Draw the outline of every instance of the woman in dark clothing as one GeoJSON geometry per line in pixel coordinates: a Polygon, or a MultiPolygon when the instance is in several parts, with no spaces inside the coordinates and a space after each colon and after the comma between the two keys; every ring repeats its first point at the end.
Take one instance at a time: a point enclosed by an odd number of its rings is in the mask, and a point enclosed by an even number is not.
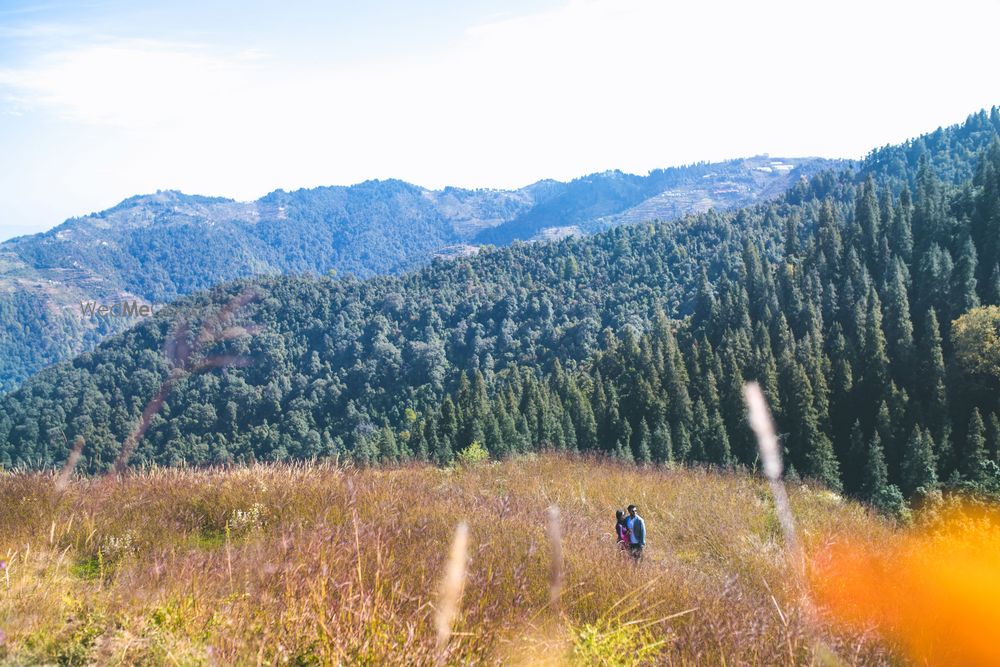
{"type": "Polygon", "coordinates": [[[620,509],[616,511],[616,534],[619,548],[624,551],[628,548],[629,542],[629,531],[627,525],[627,519],[624,511],[620,509]]]}

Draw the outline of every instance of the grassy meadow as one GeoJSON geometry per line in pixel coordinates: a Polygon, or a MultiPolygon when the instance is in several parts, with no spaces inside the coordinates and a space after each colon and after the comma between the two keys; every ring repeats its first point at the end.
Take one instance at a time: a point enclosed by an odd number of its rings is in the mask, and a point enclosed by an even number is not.
{"type": "MultiPolygon", "coordinates": [[[[833,626],[810,602],[785,557],[782,535],[765,481],[750,474],[642,467],[541,455],[464,468],[345,469],[319,464],[208,470],[163,469],[106,478],[75,479],[61,489],[55,475],[7,473],[0,477],[0,633],[0,661],[10,664],[131,664],[202,665],[259,664],[382,664],[721,665],[832,664],[881,664],[899,660],[876,635],[833,626]],[[615,508],[636,503],[647,522],[648,544],[644,561],[636,567],[617,550],[612,536],[615,508]],[[453,548],[458,523],[467,522],[467,549],[453,548]]],[[[897,530],[862,507],[824,490],[796,484],[788,490],[806,551],[841,538],[876,545],[897,530]]]]}

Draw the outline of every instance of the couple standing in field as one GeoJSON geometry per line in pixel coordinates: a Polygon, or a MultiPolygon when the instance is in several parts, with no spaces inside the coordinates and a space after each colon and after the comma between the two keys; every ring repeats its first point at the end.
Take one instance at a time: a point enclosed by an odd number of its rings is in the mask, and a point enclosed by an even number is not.
{"type": "Polygon", "coordinates": [[[641,558],[645,545],[646,532],[644,520],[637,513],[636,505],[629,505],[626,511],[616,510],[616,532],[619,548],[623,551],[627,551],[637,563],[641,558]]]}

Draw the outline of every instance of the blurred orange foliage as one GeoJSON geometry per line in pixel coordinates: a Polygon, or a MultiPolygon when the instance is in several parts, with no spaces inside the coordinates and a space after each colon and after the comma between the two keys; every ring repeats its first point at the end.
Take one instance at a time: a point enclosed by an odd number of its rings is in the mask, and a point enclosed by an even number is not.
{"type": "Polygon", "coordinates": [[[816,602],[835,619],[856,629],[873,628],[898,645],[917,663],[940,665],[1000,665],[1000,511],[965,508],[952,510],[929,525],[893,536],[888,543],[839,541],[828,545],[812,556],[809,569],[809,583],[816,602]]]}

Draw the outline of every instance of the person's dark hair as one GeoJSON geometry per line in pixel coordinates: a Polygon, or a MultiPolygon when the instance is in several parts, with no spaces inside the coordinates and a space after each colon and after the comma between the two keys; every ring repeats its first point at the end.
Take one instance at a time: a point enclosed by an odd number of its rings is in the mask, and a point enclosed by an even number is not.
{"type": "Polygon", "coordinates": [[[617,510],[616,511],[616,518],[619,522],[620,521],[624,518],[625,513],[623,510],[619,509],[617,510]]]}
{"type": "Polygon", "coordinates": [[[638,510],[636,509],[638,508],[634,505],[629,505],[626,509],[630,512],[638,510]]]}

